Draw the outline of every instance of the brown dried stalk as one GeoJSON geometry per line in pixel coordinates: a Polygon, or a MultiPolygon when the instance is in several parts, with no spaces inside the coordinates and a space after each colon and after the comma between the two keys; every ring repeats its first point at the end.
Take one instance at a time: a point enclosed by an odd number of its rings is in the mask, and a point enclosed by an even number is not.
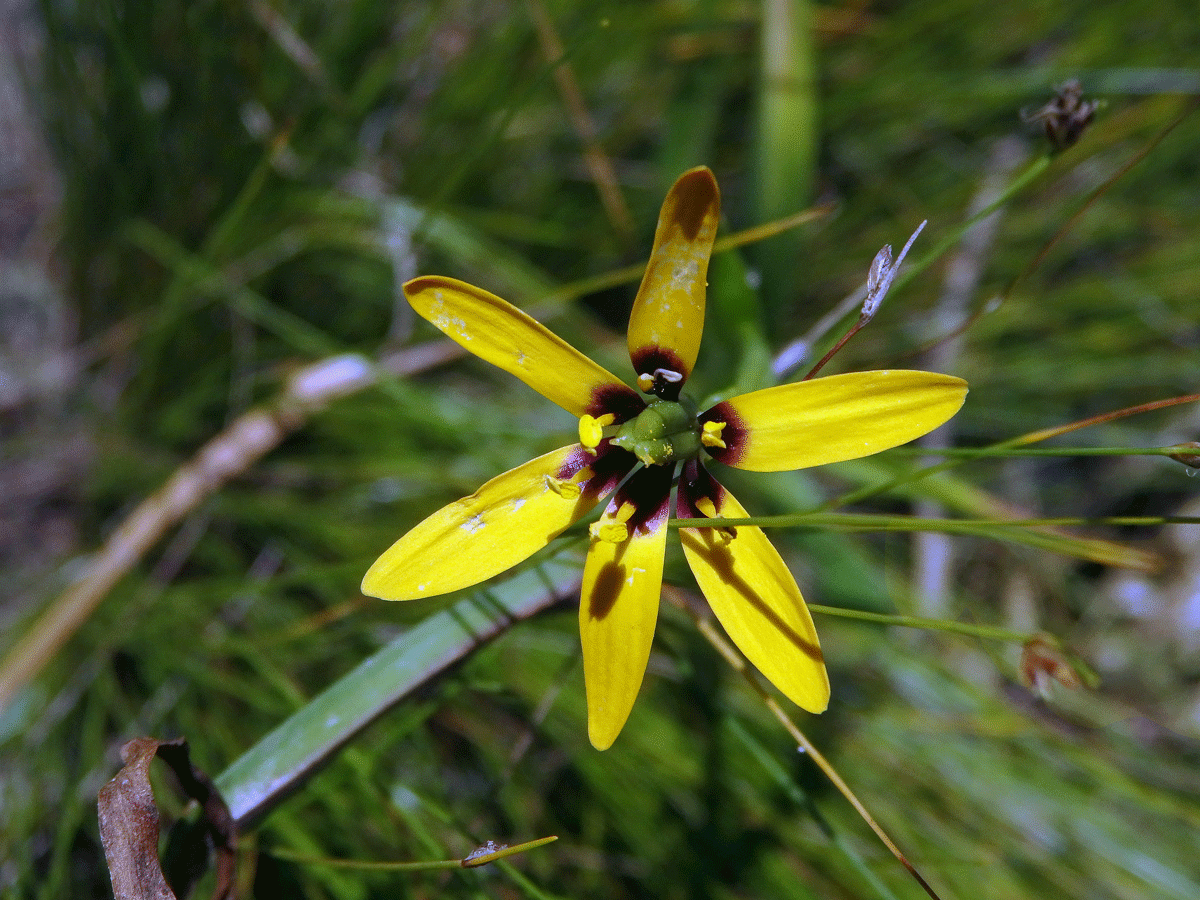
{"type": "Polygon", "coordinates": [[[357,353],[334,356],[303,367],[292,375],[280,396],[274,402],[251,409],[220,432],[169,478],[163,487],[140,503],[123,521],[89,563],[83,576],[66,589],[44,612],[0,664],[0,708],[40,672],[58,650],[87,619],[110,591],[171,528],[232,478],[247,470],[313,415],[336,400],[360,392],[387,377],[409,375],[435,367],[462,355],[462,349],[452,342],[439,340],[399,350],[374,363],[357,353]]]}

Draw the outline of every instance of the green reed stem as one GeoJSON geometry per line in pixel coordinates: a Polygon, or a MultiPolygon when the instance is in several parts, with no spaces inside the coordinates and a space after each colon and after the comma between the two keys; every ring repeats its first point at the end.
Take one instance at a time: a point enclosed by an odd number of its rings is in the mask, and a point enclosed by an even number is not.
{"type": "Polygon", "coordinates": [[[1094,517],[1049,517],[999,520],[993,519],[944,519],[888,514],[829,513],[821,512],[735,518],[709,518],[669,519],[669,527],[734,527],[738,526],[820,528],[862,531],[923,531],[971,534],[985,533],[990,527],[1019,528],[1091,526],[1136,527],[1181,524],[1200,524],[1200,516],[1116,516],[1094,517]]]}

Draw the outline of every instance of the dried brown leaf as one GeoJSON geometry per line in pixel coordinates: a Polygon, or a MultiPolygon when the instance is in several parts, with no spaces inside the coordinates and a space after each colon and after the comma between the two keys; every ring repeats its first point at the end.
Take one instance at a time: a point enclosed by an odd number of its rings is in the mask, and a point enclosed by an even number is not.
{"type": "MultiPolygon", "coordinates": [[[[205,859],[210,849],[215,853],[216,883],[213,900],[225,900],[233,895],[235,829],[229,810],[209,776],[191,764],[186,740],[161,741],[143,736],[123,745],[121,752],[124,768],[100,790],[98,797],[99,829],[116,900],[176,900],[176,896],[164,873],[158,852],[160,818],[150,779],[150,766],[156,756],[170,767],[183,792],[200,806],[202,814],[201,845],[190,849],[192,855],[205,859]]],[[[185,895],[190,889],[190,884],[175,884],[185,895]]]]}

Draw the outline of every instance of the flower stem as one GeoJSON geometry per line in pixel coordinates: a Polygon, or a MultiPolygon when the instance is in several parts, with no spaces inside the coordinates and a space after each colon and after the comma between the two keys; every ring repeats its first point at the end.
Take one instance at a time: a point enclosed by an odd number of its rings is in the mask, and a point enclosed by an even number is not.
{"type": "Polygon", "coordinates": [[[861,531],[927,531],[966,534],[978,534],[993,526],[1004,528],[1027,528],[1087,526],[1139,527],[1180,524],[1200,524],[1200,516],[1117,516],[1095,517],[1053,517],[1014,519],[935,519],[895,514],[871,514],[818,512],[732,518],[707,518],[669,519],[669,527],[730,527],[747,526],[770,527],[826,528],[861,531]]]}
{"type": "Polygon", "coordinates": [[[914,628],[960,634],[994,641],[1024,643],[1032,639],[1034,634],[996,626],[980,625],[949,620],[901,615],[875,613],[867,611],[807,603],[808,609],[813,612],[855,620],[871,622],[883,625],[914,628]]]}
{"type": "Polygon", "coordinates": [[[458,859],[412,861],[407,862],[358,860],[312,856],[282,847],[271,848],[266,854],[278,859],[331,868],[400,872],[463,868],[472,868],[498,861],[506,857],[543,846],[559,839],[555,836],[549,836],[510,846],[503,846],[489,852],[458,859]]]}
{"type": "Polygon", "coordinates": [[[990,458],[1104,456],[1170,456],[1192,450],[1188,445],[1176,445],[1164,447],[1140,448],[1118,447],[1065,447],[1043,448],[1010,447],[994,445],[984,447],[936,448],[917,446],[894,448],[891,452],[898,455],[927,457],[934,456],[963,459],[990,458]]]}

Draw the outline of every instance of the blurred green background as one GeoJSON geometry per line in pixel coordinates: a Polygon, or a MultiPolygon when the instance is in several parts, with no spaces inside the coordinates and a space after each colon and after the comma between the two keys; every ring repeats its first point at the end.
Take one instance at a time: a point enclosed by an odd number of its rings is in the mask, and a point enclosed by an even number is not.
{"type": "MultiPolygon", "coordinates": [[[[656,0],[400,3],[251,0],[42,2],[5,6],[10,164],[4,174],[3,376],[0,649],[11,651],[133,510],[248,409],[279,403],[305,365],[351,351],[373,360],[437,334],[407,311],[397,285],[419,272],[460,276],[508,298],[625,377],[623,326],[637,282],[603,277],[645,259],[664,192],[685,167],[711,165],[722,188],[726,234],[826,203],[815,222],[715,258],[696,394],[770,381],[770,356],[806,334],[861,284],[874,254],[929,221],[911,256],[915,273],[826,371],[923,366],[966,377],[972,390],[946,441],[969,447],[1196,390],[1200,365],[1200,117],[1200,20],[1189,2],[833,3],[656,0]],[[1102,106],[1078,145],[1055,154],[1037,123],[1023,122],[1072,77],[1102,106]],[[964,223],[1028,172],[983,231],[964,223]]],[[[1021,645],[817,617],[835,691],[828,714],[798,720],[942,897],[1200,898],[1200,526],[1088,527],[1077,533],[1123,543],[1130,568],[982,536],[949,540],[794,529],[771,532],[813,604],[925,615],[1055,635],[1101,676],[1098,689],[1031,691],[1019,677],[1021,645]]],[[[627,730],[605,754],[587,744],[575,607],[567,603],[517,626],[415,692],[315,772],[246,836],[241,883],[248,896],[358,899],[378,897],[912,898],[925,895],[678,609],[664,604],[649,674],[627,730]],[[426,873],[368,872],[294,861],[285,853],[379,861],[460,857],[486,839],[513,843],[554,833],[561,839],[502,868],[426,873]]],[[[187,736],[198,764],[216,775],[355,666],[458,598],[400,605],[361,598],[357,584],[370,562],[410,525],[508,467],[570,440],[576,423],[531,390],[476,360],[426,363],[343,397],[286,410],[291,432],[260,459],[250,457],[127,565],[113,589],[0,712],[0,894],[28,898],[109,895],[95,812],[96,791],[119,769],[118,747],[134,735],[187,736]]],[[[1156,517],[1200,514],[1194,471],[1160,456],[974,459],[853,508],[968,516],[1156,517]]],[[[921,457],[903,449],[852,465],[728,481],[752,513],[801,512],[913,471],[921,457]]],[[[1200,438],[1194,402],[1104,424],[1050,442],[1073,447],[1157,447],[1200,438]]],[[[694,590],[675,549],[666,579],[694,590]]],[[[843,324],[818,330],[819,353],[842,333],[843,324]]]]}

